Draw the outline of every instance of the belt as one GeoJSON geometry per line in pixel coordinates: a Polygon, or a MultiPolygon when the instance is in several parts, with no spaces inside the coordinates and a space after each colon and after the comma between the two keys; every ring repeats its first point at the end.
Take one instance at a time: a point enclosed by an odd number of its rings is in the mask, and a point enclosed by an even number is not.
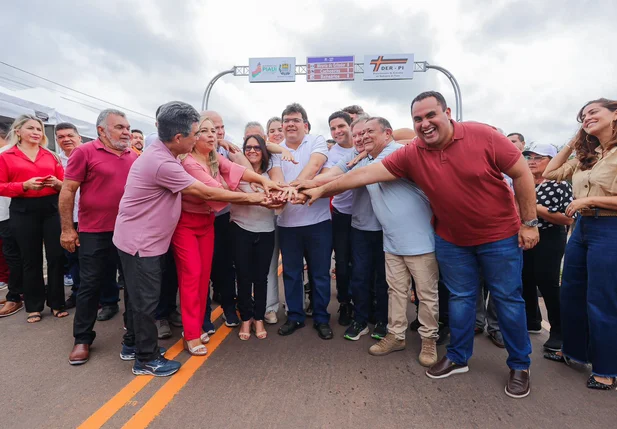
{"type": "Polygon", "coordinates": [[[579,211],[582,216],[589,217],[617,217],[617,211],[613,210],[594,208],[584,208],[579,211]]]}

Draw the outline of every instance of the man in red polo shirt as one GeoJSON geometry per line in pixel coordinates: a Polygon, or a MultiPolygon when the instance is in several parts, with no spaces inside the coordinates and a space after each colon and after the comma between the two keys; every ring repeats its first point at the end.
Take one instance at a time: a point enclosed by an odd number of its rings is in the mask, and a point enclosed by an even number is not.
{"type": "Polygon", "coordinates": [[[325,186],[307,191],[311,200],[368,184],[394,180],[403,177],[413,181],[423,190],[429,199],[434,216],[436,255],[443,280],[450,292],[449,309],[451,340],[444,357],[427,371],[427,376],[437,379],[468,371],[467,362],[473,350],[476,296],[481,272],[494,300],[507,351],[510,374],[505,390],[508,396],[518,398],[526,397],[530,392],[529,373],[531,347],[527,331],[521,279],[522,263],[522,249],[533,248],[539,239],[535,208],[535,191],[533,178],[519,150],[505,137],[489,126],[477,123],[456,123],[451,120],[450,111],[442,95],[431,90],[419,95],[411,102],[411,112],[417,137],[412,143],[388,156],[383,161],[351,172],[325,186]],[[503,172],[512,178],[521,217],[517,214],[513,195],[503,178],[503,172]]]}
{"type": "Polygon", "coordinates": [[[70,252],[74,252],[79,245],[79,256],[81,284],[78,292],[74,322],[75,345],[69,357],[69,364],[74,365],[84,364],[89,358],[89,349],[96,335],[93,329],[96,320],[99,300],[102,288],[111,282],[115,282],[115,275],[118,264],[118,252],[112,241],[115,223],[130,168],[138,156],[130,147],[131,141],[130,125],[123,112],[109,109],[101,112],[97,120],[97,130],[99,138],[75,148],[71,154],[66,168],[65,179],[60,196],[59,204],[62,226],[61,245],[70,252]],[[79,213],[79,235],[75,230],[73,222],[73,212],[76,192],[80,188],[79,213]]]}

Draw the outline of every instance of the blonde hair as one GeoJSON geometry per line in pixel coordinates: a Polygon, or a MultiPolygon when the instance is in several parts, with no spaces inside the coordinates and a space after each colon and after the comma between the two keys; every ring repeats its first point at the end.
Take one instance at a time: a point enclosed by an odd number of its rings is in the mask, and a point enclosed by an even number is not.
{"type": "Polygon", "coordinates": [[[48,141],[45,131],[45,128],[43,123],[40,119],[33,115],[25,114],[17,117],[11,126],[6,138],[8,144],[7,146],[11,147],[20,144],[20,138],[15,131],[19,131],[28,121],[32,120],[37,122],[41,127],[43,135],[39,146],[47,149],[48,141]]]}
{"type": "MultiPolygon", "coordinates": [[[[218,154],[216,149],[209,153],[206,161],[210,169],[211,175],[214,179],[218,175],[219,169],[218,154]]],[[[205,121],[209,121],[214,125],[213,121],[207,116],[203,115],[200,118],[199,126],[198,129],[200,129],[202,125],[205,121]]],[[[182,162],[189,154],[185,154],[178,157],[182,162]]],[[[197,152],[197,147],[195,146],[192,152],[195,153],[197,152]]],[[[216,134],[215,137],[216,140],[216,134]]]]}

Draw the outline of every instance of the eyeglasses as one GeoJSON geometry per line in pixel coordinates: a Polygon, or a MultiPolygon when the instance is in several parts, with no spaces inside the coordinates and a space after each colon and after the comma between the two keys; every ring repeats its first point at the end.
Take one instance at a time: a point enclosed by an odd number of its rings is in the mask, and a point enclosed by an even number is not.
{"type": "Polygon", "coordinates": [[[287,118],[283,120],[284,125],[285,124],[289,124],[292,123],[299,124],[303,122],[303,120],[298,118],[287,118]]]}
{"type": "Polygon", "coordinates": [[[549,157],[545,156],[531,156],[527,155],[529,156],[525,156],[525,159],[529,161],[540,161],[549,157]]]}
{"type": "Polygon", "coordinates": [[[254,151],[260,153],[262,150],[260,146],[245,146],[245,147],[244,151],[248,153],[249,152],[254,151]]]}

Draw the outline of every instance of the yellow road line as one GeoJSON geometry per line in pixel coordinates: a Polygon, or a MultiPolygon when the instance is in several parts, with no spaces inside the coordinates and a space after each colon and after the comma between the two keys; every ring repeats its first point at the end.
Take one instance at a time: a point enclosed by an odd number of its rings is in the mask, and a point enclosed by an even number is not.
{"type": "Polygon", "coordinates": [[[126,429],[133,429],[146,428],[160,413],[171,401],[174,397],[186,384],[232,331],[229,327],[223,326],[217,330],[217,335],[213,337],[208,345],[208,354],[202,357],[192,356],[187,362],[183,364],[180,370],[165,383],[123,427],[126,429]]]}
{"type": "MultiPolygon", "coordinates": [[[[120,391],[78,427],[78,429],[96,429],[100,428],[109,420],[121,409],[155,377],[153,376],[138,376],[130,382],[120,391]]],[[[181,338],[166,352],[165,357],[170,360],[175,358],[183,349],[183,343],[181,338]]],[[[217,307],[212,313],[212,319],[215,320],[219,318],[223,312],[221,307],[217,307]]]]}

